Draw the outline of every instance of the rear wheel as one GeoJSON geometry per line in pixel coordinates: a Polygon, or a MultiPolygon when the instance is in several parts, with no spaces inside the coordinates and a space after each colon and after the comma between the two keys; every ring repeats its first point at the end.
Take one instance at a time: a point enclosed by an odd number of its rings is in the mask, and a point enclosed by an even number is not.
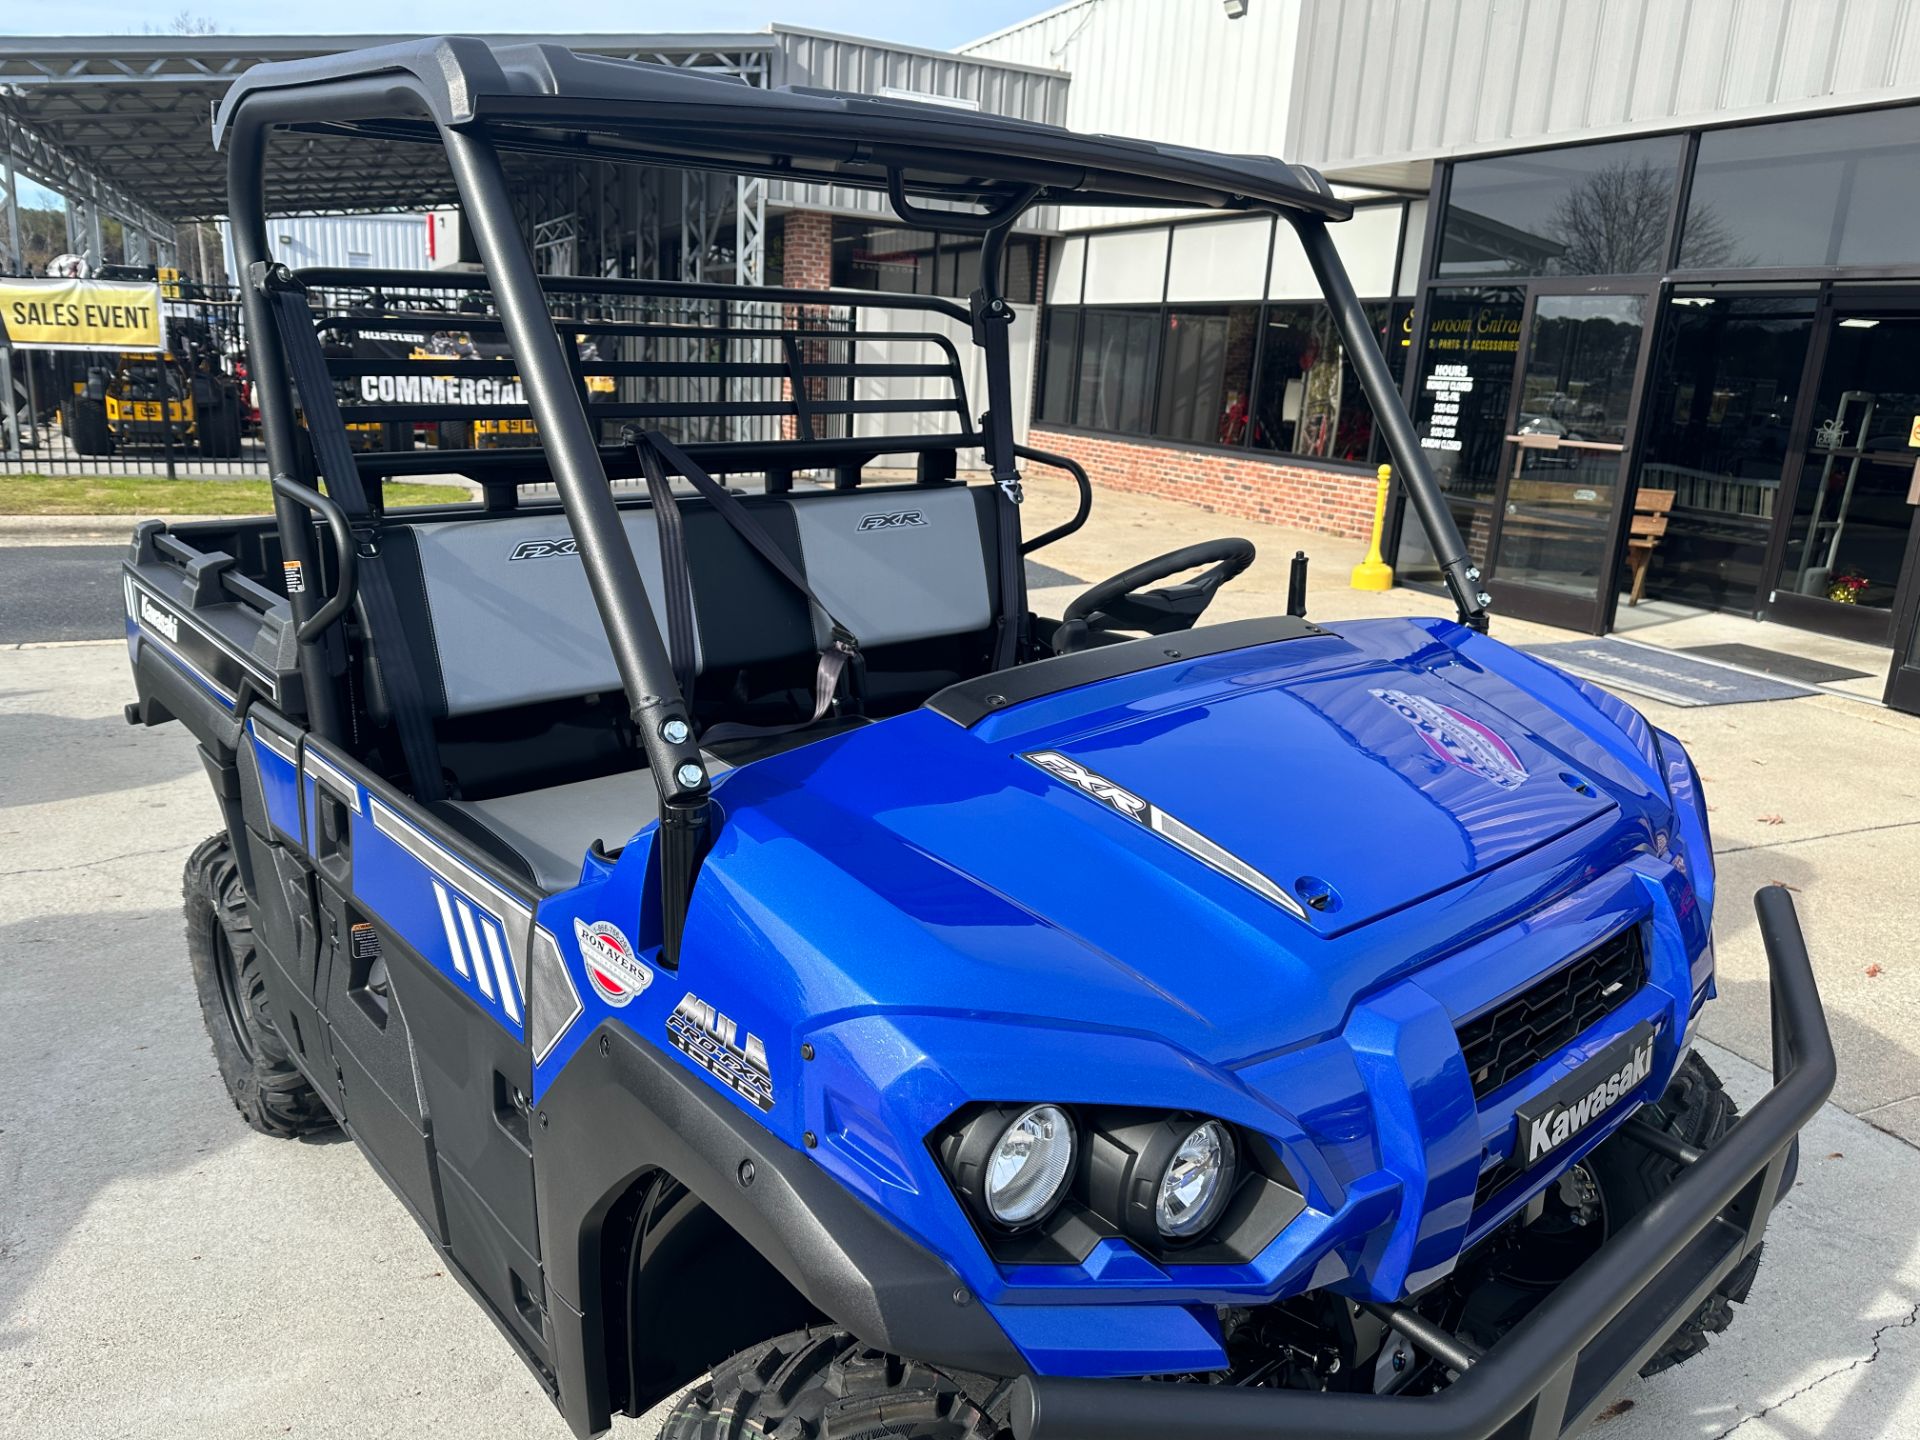
{"type": "Polygon", "coordinates": [[[265,1134],[287,1139],[326,1128],[334,1122],[319,1096],[294,1064],[269,1012],[262,968],[267,961],[255,941],[243,887],[228,837],[222,833],[203,842],[188,859],[184,879],[188,950],[203,1016],[221,1076],[231,1099],[249,1125],[265,1134]]]}
{"type": "Polygon", "coordinates": [[[818,1327],[782,1336],[742,1352],[715,1369],[711,1378],[680,1401],[659,1433],[661,1440],[944,1440],[999,1440],[1007,1434],[1005,1383],[978,1376],[954,1374],[871,1349],[836,1327],[818,1327]]]}

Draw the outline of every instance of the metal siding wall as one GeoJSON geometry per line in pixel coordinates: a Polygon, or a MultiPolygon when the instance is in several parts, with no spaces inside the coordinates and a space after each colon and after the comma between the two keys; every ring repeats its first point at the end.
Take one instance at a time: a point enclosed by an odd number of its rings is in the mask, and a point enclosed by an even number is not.
{"type": "MultiPolygon", "coordinates": [[[[973,101],[984,112],[1054,124],[1067,124],[1068,77],[1060,73],[1041,74],[995,62],[1009,57],[971,57],[903,49],[850,37],[830,36],[775,27],[777,44],[769,84],[813,86],[874,95],[886,87],[973,101]]],[[[885,194],[850,187],[774,181],[769,190],[770,203],[800,208],[892,216],[885,194]]],[[[1051,211],[1030,216],[1023,229],[1046,224],[1051,211]]]]}
{"type": "MultiPolygon", "coordinates": [[[[358,262],[369,268],[398,269],[423,269],[427,267],[425,215],[406,214],[274,217],[268,220],[268,235],[276,259],[293,267],[349,267],[357,256],[368,257],[358,262]]],[[[235,269],[229,231],[223,223],[223,248],[229,276],[235,269]]]]}
{"type": "MultiPolygon", "coordinates": [[[[1295,82],[1300,0],[1257,0],[1243,19],[1229,20],[1219,0],[1083,0],[1048,12],[962,49],[966,55],[1065,70],[1073,77],[1066,93],[1064,121],[1070,128],[1228,151],[1284,155],[1289,96],[1295,82]]],[[[1061,210],[1061,225],[1068,229],[1119,223],[1174,212],[1074,207],[1061,210]]]]}
{"type": "Polygon", "coordinates": [[[1863,100],[1920,97],[1920,0],[1299,0],[1301,61],[1293,85],[1288,135],[1295,159],[1338,171],[1600,131],[1648,129],[1730,112],[1787,114],[1863,100]]]}

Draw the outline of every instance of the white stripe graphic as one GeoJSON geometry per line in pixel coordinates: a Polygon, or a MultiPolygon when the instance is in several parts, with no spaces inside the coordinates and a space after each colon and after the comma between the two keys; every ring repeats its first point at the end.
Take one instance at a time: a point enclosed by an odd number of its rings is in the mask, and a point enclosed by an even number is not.
{"type": "Polygon", "coordinates": [[[459,915],[461,926],[474,962],[474,977],[477,981],[483,994],[491,1001],[495,996],[489,970],[476,929],[473,914],[465,900],[456,897],[455,904],[459,915]]]}
{"type": "Polygon", "coordinates": [[[482,928],[500,989],[501,999],[509,1019],[518,1024],[521,1018],[514,992],[514,987],[497,930],[492,924],[482,921],[482,928]]]}
{"type": "Polygon", "coordinates": [[[464,977],[469,976],[469,968],[449,904],[447,890],[435,880],[433,887],[453,962],[459,974],[464,977]]]}

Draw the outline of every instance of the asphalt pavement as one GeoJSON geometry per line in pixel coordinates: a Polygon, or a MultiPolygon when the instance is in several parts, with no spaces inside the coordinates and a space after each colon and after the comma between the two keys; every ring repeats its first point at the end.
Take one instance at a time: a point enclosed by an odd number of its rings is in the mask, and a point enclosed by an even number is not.
{"type": "MultiPolygon", "coordinates": [[[[566,1430],[534,1383],[352,1145],[334,1136],[280,1143],[246,1130],[221,1091],[184,958],[179,885],[186,853],[219,822],[190,738],[176,726],[132,729],[120,717],[131,688],[119,643],[19,644],[0,642],[0,1438],[204,1440],[275,1436],[564,1440],[566,1430]]],[[[1747,1100],[1765,1088],[1765,997],[1748,894],[1771,879],[1797,887],[1842,1051],[1841,1092],[1805,1135],[1800,1185],[1776,1211],[1754,1296],[1704,1356],[1631,1390],[1591,1434],[1609,1440],[1833,1440],[1920,1435],[1920,1151],[1899,1136],[1919,1124],[1911,976],[1916,949],[1911,877],[1920,871],[1920,728],[1853,702],[1827,697],[1652,716],[1692,744],[1714,802],[1723,896],[1718,926],[1722,981],[1702,1051],[1747,1100]]],[[[62,591],[56,577],[86,573],[88,563],[0,551],[0,624],[24,613],[118,634],[111,546],[97,547],[106,579],[62,591]],[[110,616],[87,609],[104,583],[110,616]]],[[[1118,549],[1135,559],[1185,542],[1180,519],[1113,499],[1118,549]]],[[[1402,592],[1372,601],[1337,590],[1338,564],[1327,564],[1314,594],[1315,615],[1424,604],[1402,592]]],[[[1052,558],[1073,575],[1102,575],[1120,567],[1089,541],[1052,558]]],[[[1291,554],[1292,537],[1260,535],[1263,553],[1291,554]]],[[[654,1424],[621,1423],[615,1437],[645,1440],[654,1424]]],[[[1250,572],[1245,604],[1257,604],[1268,581],[1250,572]]],[[[1566,638],[1513,626],[1516,639],[1566,638]]]]}
{"type": "Polygon", "coordinates": [[[119,577],[125,543],[16,545],[0,547],[0,644],[112,638],[123,633],[125,612],[119,577]]]}

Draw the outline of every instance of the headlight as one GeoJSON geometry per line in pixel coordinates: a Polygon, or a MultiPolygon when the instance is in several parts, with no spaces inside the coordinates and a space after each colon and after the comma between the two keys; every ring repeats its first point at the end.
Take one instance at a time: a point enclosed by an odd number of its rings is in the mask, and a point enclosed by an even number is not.
{"type": "Polygon", "coordinates": [[[942,1158],[957,1190],[979,1219],[1002,1231],[1028,1230],[1044,1222],[1064,1197],[1074,1172],[1077,1146],[1074,1121],[1063,1108],[1051,1104],[986,1106],[951,1133],[941,1145],[942,1158]]]}
{"type": "Polygon", "coordinates": [[[989,1211],[998,1222],[1011,1227],[1028,1224],[1045,1214],[1057,1200],[1071,1172],[1074,1149],[1073,1125],[1064,1112],[1053,1105],[1038,1105],[1025,1110],[1001,1133],[987,1168],[983,1193],[989,1211]]]}
{"type": "Polygon", "coordinates": [[[1231,1193],[1235,1158],[1232,1134],[1219,1121],[1208,1120],[1193,1128],[1180,1142],[1162,1174],[1155,1206],[1155,1223],[1160,1234],[1172,1240],[1186,1240],[1205,1233],[1219,1217],[1231,1193]]]}
{"type": "Polygon", "coordinates": [[[993,1258],[1007,1264],[1084,1263],[1098,1244],[1119,1238],[1151,1258],[1188,1264],[1243,1264],[1258,1254],[1305,1208],[1305,1198],[1274,1143],[1257,1132],[1243,1132],[1222,1120],[1194,1112],[1023,1103],[970,1105],[927,1139],[993,1258]]]}

